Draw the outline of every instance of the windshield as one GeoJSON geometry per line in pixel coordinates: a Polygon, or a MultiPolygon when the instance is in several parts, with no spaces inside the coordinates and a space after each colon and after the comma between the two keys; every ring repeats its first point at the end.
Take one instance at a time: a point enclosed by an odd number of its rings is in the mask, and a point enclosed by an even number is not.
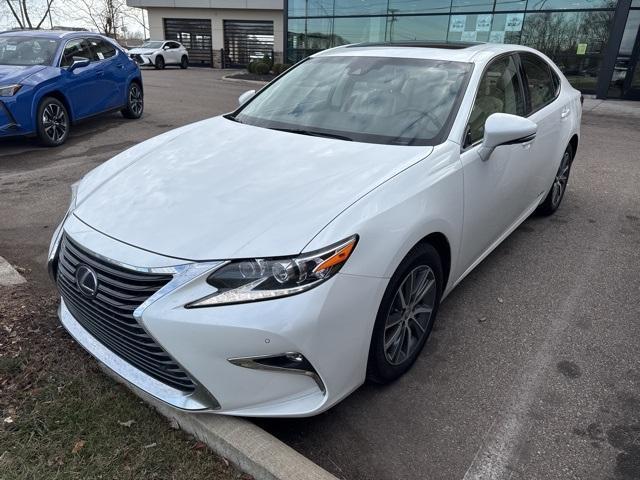
{"type": "Polygon", "coordinates": [[[50,38],[18,36],[3,36],[0,36],[0,65],[18,65],[22,66],[43,65],[52,65],[59,42],[58,40],[50,38]]]}
{"type": "Polygon", "coordinates": [[[142,48],[157,49],[161,48],[164,42],[160,41],[148,41],[150,42],[146,42],[140,47],[142,48]]]}
{"type": "Polygon", "coordinates": [[[301,134],[330,136],[362,142],[407,145],[434,145],[442,142],[446,136],[471,70],[471,64],[445,61],[397,58],[332,56],[310,58],[267,87],[231,118],[237,121],[265,128],[294,131],[301,134]]]}

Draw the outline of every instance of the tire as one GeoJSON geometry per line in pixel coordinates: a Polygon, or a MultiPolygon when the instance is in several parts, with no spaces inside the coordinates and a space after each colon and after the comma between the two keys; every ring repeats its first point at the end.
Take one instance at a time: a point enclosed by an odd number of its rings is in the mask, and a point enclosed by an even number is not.
{"type": "Polygon", "coordinates": [[[132,119],[137,119],[142,116],[144,109],[144,97],[142,87],[136,82],[132,82],[129,86],[127,97],[127,105],[120,111],[125,118],[132,119]]]}
{"type": "Polygon", "coordinates": [[[63,144],[67,139],[70,126],[70,121],[68,112],[64,104],[54,97],[45,97],[38,107],[36,122],[37,122],[37,134],[40,145],[50,147],[55,147],[63,144]]]}
{"type": "Polygon", "coordinates": [[[431,332],[443,290],[443,273],[441,259],[435,248],[427,243],[416,247],[405,257],[390,280],[381,302],[374,326],[370,348],[367,370],[367,379],[375,383],[389,383],[404,374],[414,363],[431,332]],[[411,304],[412,290],[419,291],[415,284],[421,285],[422,278],[426,280],[425,286],[430,285],[423,295],[422,301],[417,303],[414,307],[402,308],[404,297],[406,303],[411,304]],[[393,352],[397,346],[396,357],[393,352]]]}
{"type": "Polygon", "coordinates": [[[165,61],[163,57],[163,56],[160,55],[156,57],[154,65],[155,69],[161,70],[165,68],[165,61]]]}
{"type": "Polygon", "coordinates": [[[560,205],[565,194],[568,182],[574,154],[572,145],[568,145],[563,155],[562,160],[551,187],[548,192],[544,200],[539,206],[536,211],[537,214],[544,216],[549,216],[556,212],[560,205]]]}
{"type": "Polygon", "coordinates": [[[180,68],[183,69],[187,69],[188,67],[188,58],[186,55],[181,58],[180,68]]]}

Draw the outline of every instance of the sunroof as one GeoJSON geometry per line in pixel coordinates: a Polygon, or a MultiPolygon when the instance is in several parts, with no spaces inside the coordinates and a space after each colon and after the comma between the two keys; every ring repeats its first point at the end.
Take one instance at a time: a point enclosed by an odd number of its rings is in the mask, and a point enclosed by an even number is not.
{"type": "Polygon", "coordinates": [[[349,45],[346,47],[366,47],[370,46],[374,47],[410,47],[427,48],[450,49],[463,49],[478,45],[479,45],[483,42],[435,42],[413,41],[405,41],[401,42],[367,42],[349,45]]]}

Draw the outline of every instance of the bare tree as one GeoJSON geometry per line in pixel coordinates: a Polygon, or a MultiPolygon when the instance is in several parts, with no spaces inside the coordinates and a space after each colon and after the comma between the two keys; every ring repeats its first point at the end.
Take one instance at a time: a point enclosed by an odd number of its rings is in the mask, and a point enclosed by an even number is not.
{"type": "Polygon", "coordinates": [[[41,28],[45,20],[50,14],[52,5],[55,0],[45,0],[45,2],[34,0],[4,0],[4,2],[20,29],[37,29],[41,28]],[[31,20],[34,14],[37,21],[31,20]]]}
{"type": "Polygon", "coordinates": [[[117,35],[117,31],[126,10],[128,8],[125,0],[70,0],[68,12],[75,12],[74,20],[90,23],[101,33],[114,39],[117,35]]]}

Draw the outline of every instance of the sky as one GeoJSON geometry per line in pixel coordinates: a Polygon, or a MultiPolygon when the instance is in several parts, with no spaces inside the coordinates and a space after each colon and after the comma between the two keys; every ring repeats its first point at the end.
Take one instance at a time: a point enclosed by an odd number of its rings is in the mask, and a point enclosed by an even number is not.
{"type": "MultiPolygon", "coordinates": [[[[71,11],[69,0],[54,0],[51,17],[54,26],[77,27],[87,28],[89,30],[96,31],[95,27],[89,20],[80,18],[70,13],[71,11]]],[[[7,0],[0,0],[0,31],[10,29],[18,26],[7,5],[7,0]]],[[[33,13],[30,14],[32,22],[38,22],[46,9],[46,0],[27,0],[27,4],[31,6],[33,13]]],[[[138,32],[141,36],[143,29],[139,22],[126,18],[122,20],[126,29],[130,32],[138,32]]],[[[41,28],[51,28],[51,23],[48,17],[43,24],[41,28]]],[[[18,0],[10,0],[12,4],[17,12],[19,11],[18,0]]],[[[129,10],[140,17],[140,9],[132,8],[129,10]]]]}

